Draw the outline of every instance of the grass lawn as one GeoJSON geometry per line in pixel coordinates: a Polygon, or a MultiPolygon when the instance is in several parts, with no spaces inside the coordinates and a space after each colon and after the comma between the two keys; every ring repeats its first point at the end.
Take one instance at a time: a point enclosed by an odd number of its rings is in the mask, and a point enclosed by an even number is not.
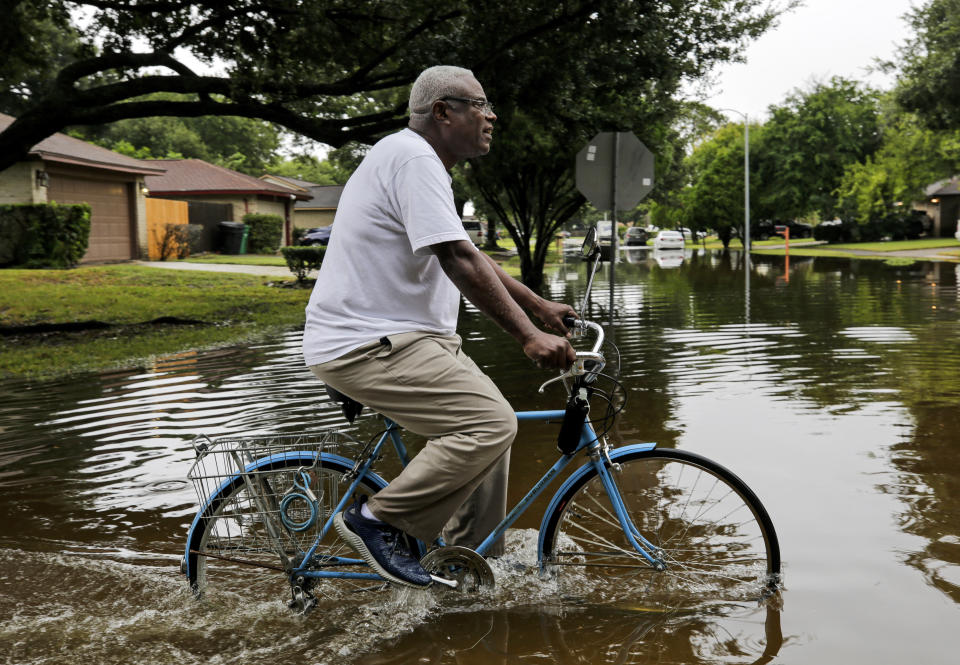
{"type": "Polygon", "coordinates": [[[291,327],[302,326],[310,289],[271,287],[269,277],[160,269],[133,265],[86,266],[71,270],[0,270],[0,326],[8,334],[15,327],[35,327],[32,332],[3,335],[4,353],[0,354],[0,376],[53,377],[79,372],[142,365],[152,357],[194,349],[209,348],[265,339],[291,327]],[[98,329],[37,331],[37,326],[54,326],[94,321],[110,325],[98,329]],[[173,317],[178,323],[150,323],[160,317],[173,317]]]}
{"type": "Polygon", "coordinates": [[[877,252],[947,248],[960,249],[960,242],[953,238],[926,238],[924,239],[882,242],[835,244],[828,245],[832,249],[854,249],[877,252]]]}
{"type": "MultiPolygon", "coordinates": [[[[923,259],[917,257],[885,256],[888,252],[916,250],[941,250],[934,253],[939,259],[960,260],[960,242],[951,238],[931,238],[927,239],[863,243],[849,243],[822,245],[803,247],[791,245],[790,255],[810,257],[823,256],[871,260],[884,260],[890,262],[909,262],[923,259]],[[865,254],[860,252],[871,252],[874,254],[865,254]]],[[[785,255],[785,250],[781,248],[755,251],[756,254],[775,255],[785,255]]]]}

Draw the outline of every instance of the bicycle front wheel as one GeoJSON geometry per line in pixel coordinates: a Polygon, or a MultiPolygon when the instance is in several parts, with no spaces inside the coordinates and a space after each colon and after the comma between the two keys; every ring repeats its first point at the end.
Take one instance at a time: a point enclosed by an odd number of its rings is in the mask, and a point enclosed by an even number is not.
{"type": "Polygon", "coordinates": [[[634,529],[651,545],[652,553],[662,564],[662,570],[646,561],[629,542],[598,474],[594,469],[566,489],[545,524],[540,555],[545,571],[557,579],[563,593],[581,596],[590,601],[639,603],[650,609],[688,608],[711,602],[755,601],[770,593],[779,581],[780,559],[778,542],[772,522],[758,498],[737,476],[715,462],[685,451],[653,449],[612,455],[620,470],[610,470],[634,529]]]}
{"type": "MultiPolygon", "coordinates": [[[[336,460],[325,459],[318,465],[314,456],[288,456],[257,467],[255,481],[261,485],[255,493],[239,474],[211,497],[202,514],[196,519],[188,537],[186,574],[196,595],[241,594],[240,601],[290,597],[290,584],[282,565],[283,559],[298,562],[320,536],[325,522],[339,502],[348,486],[341,478],[351,467],[336,460]],[[294,501],[285,500],[287,496],[298,492],[303,497],[304,473],[316,498],[314,506],[299,498],[294,501]]],[[[320,540],[311,567],[343,572],[371,572],[332,527],[320,540]]],[[[349,592],[383,586],[370,580],[332,579],[317,580],[312,590],[322,604],[324,597],[339,598],[349,592]]],[[[355,493],[371,496],[381,489],[371,478],[362,478],[355,493]]]]}

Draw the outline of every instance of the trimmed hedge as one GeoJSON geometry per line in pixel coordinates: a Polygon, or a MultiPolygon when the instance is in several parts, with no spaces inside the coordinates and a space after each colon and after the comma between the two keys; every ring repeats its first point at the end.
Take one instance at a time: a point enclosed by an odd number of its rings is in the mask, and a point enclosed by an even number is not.
{"type": "Polygon", "coordinates": [[[89,241],[91,208],[86,204],[14,204],[0,205],[0,267],[53,268],[70,268],[77,265],[87,251],[89,241]]]}
{"type": "Polygon", "coordinates": [[[280,249],[291,272],[296,276],[298,282],[304,282],[309,272],[319,269],[325,253],[325,247],[315,246],[287,246],[280,249]]]}
{"type": "Polygon", "coordinates": [[[250,213],[243,216],[242,220],[249,228],[247,243],[247,253],[254,254],[269,254],[276,253],[282,243],[282,236],[284,219],[277,215],[250,213]]]}

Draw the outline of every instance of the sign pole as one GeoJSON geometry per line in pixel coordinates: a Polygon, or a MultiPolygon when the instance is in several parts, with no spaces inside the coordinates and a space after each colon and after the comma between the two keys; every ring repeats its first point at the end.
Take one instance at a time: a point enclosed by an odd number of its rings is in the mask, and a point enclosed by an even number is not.
{"type": "Polygon", "coordinates": [[[615,285],[615,267],[618,255],[617,200],[617,182],[620,145],[620,133],[616,132],[614,136],[614,148],[612,158],[611,199],[611,252],[609,268],[609,326],[614,326],[613,315],[615,303],[614,299],[615,285]]]}

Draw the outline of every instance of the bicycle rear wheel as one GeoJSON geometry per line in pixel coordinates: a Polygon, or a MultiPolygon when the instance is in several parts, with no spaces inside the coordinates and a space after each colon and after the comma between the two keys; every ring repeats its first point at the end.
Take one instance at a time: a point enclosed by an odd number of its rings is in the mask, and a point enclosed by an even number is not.
{"type": "MultiPolygon", "coordinates": [[[[203,512],[195,521],[188,538],[186,573],[191,586],[198,596],[226,593],[241,594],[244,599],[290,597],[290,586],[278,548],[290,560],[299,561],[318,538],[324,524],[349,486],[340,479],[351,467],[336,460],[325,459],[318,465],[313,456],[299,456],[290,456],[258,466],[258,478],[267,484],[266,491],[261,490],[256,498],[240,475],[228,482],[210,498],[203,512]],[[298,499],[285,505],[286,527],[276,512],[271,512],[270,525],[259,502],[266,499],[272,503],[271,510],[277,511],[287,492],[302,492],[304,468],[308,475],[310,489],[317,498],[316,511],[311,520],[312,510],[306,502],[298,499]]],[[[350,564],[334,563],[336,556],[360,561],[358,557],[332,527],[324,536],[313,558],[316,567],[347,572],[371,572],[365,563],[350,564]]],[[[324,597],[339,598],[348,593],[383,586],[373,580],[318,579],[312,589],[322,604],[324,597]]],[[[362,478],[354,495],[373,496],[381,487],[371,478],[362,478]]]]}
{"type": "Polygon", "coordinates": [[[758,601],[779,583],[780,565],[779,545],[772,522],[758,498],[737,476],[715,462],[685,451],[658,449],[611,455],[622,471],[610,470],[635,529],[656,548],[655,554],[666,566],[658,571],[629,544],[598,474],[594,469],[565,489],[545,523],[540,556],[545,570],[559,581],[562,592],[598,602],[638,602],[650,609],[689,608],[711,602],[758,601]]]}

